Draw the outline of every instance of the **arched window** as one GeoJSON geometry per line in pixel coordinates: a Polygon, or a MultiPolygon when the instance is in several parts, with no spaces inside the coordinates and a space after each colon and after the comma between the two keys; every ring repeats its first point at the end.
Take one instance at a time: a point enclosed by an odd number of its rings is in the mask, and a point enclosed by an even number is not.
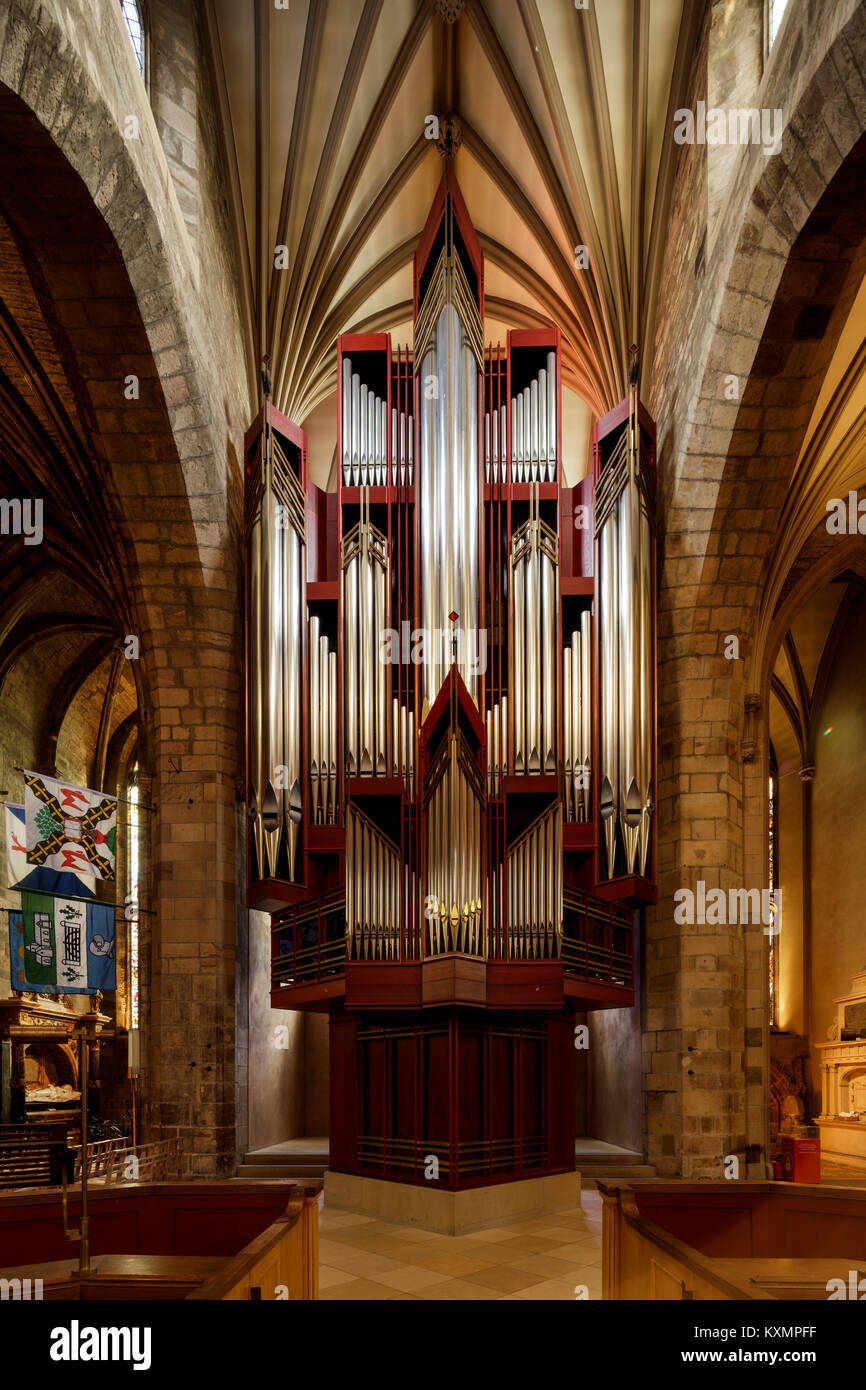
{"type": "Polygon", "coordinates": [[[141,850],[140,797],[137,779],[138,765],[136,761],[128,787],[128,839],[127,882],[128,956],[130,1013],[129,1030],[138,1030],[140,1026],[139,975],[139,918],[141,850]]]}
{"type": "MultiPolygon", "coordinates": [[[[779,889],[778,840],[778,771],[774,754],[771,748],[768,791],[769,811],[768,834],[768,871],[772,926],[775,927],[775,915],[777,896],[779,889]]],[[[772,930],[769,935],[768,989],[769,1005],[769,1022],[771,1029],[777,1026],[778,1005],[778,979],[777,934],[772,930]]]]}
{"type": "Polygon", "coordinates": [[[776,38],[789,0],[767,0],[767,16],[768,52],[776,38]]]}
{"type": "Polygon", "coordinates": [[[120,0],[122,12],[142,77],[146,80],[147,54],[147,39],[142,8],[138,0],[120,0]]]}

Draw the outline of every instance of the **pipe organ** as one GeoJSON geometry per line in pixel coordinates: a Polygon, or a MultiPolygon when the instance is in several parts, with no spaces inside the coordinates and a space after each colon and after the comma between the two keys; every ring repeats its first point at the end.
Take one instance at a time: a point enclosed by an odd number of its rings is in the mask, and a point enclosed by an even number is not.
{"type": "Polygon", "coordinates": [[[653,804],[654,713],[654,635],[652,518],[654,513],[654,472],[650,462],[652,443],[632,388],[627,401],[627,413],[618,430],[604,436],[604,446],[596,442],[595,527],[600,581],[598,598],[600,798],[599,811],[603,833],[603,875],[611,880],[622,867],[628,875],[648,875],[653,804]]]}
{"type": "Polygon", "coordinates": [[[555,325],[510,331],[504,344],[484,345],[484,258],[449,162],[414,259],[414,343],[393,349],[387,334],[344,334],[337,343],[337,490],[325,493],[308,478],[305,434],[267,402],[246,440],[247,687],[249,904],[272,914],[274,938],[273,1006],[328,1011],[331,1037],[331,1169],[392,1180],[424,1182],[425,1153],[438,1156],[441,1184],[453,1188],[573,1168],[573,1014],[633,1003],[637,912],[654,897],[654,431],[633,393],[594,427],[592,475],[569,486],[563,469],[562,342],[555,325]]]}

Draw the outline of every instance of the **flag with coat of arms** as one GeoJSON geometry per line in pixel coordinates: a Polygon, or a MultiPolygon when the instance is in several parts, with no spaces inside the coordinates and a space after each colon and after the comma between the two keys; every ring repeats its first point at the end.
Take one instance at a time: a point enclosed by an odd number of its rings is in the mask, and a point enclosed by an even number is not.
{"type": "Polygon", "coordinates": [[[25,770],[25,829],[26,863],[31,866],[84,874],[97,879],[114,881],[117,825],[117,799],[99,792],[74,786],[59,780],[25,770]]]}
{"type": "Polygon", "coordinates": [[[10,982],[14,990],[55,994],[92,993],[116,989],[115,910],[113,905],[73,898],[57,897],[23,890],[21,911],[9,911],[10,946],[10,982]]]}

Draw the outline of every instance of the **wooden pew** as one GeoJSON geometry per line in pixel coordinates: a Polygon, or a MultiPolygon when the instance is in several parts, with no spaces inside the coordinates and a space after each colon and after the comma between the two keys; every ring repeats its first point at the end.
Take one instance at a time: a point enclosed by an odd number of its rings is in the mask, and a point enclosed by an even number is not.
{"type": "Polygon", "coordinates": [[[607,1300],[725,1300],[812,1299],[828,1296],[828,1279],[847,1279],[852,1270],[859,1277],[866,1262],[866,1189],[760,1181],[630,1181],[615,1179],[596,1183],[603,1199],[603,1297],[607,1300]]]}
{"type": "MultiPolygon", "coordinates": [[[[95,1187],[90,1195],[92,1273],[79,1279],[75,1246],[64,1239],[59,1192],[0,1193],[0,1247],[3,1257],[0,1279],[43,1279],[45,1300],[172,1299],[270,1301],[288,1297],[292,1302],[318,1298],[318,1213],[322,1182],[245,1181],[222,1180],[95,1187]]],[[[75,1225],[79,1210],[78,1200],[70,1193],[70,1221],[75,1225]]]]}

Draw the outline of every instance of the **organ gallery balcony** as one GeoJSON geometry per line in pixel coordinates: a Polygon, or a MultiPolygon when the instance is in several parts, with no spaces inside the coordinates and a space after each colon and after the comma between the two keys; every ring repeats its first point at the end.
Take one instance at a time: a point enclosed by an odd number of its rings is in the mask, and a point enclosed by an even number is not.
{"type": "Polygon", "coordinates": [[[340,891],[288,908],[272,927],[272,1006],[281,1008],[324,1012],[338,999],[351,1011],[413,1009],[454,1003],[485,1009],[577,1010],[627,1007],[634,1002],[634,925],[632,912],[586,894],[567,889],[563,894],[561,925],[551,929],[493,915],[493,928],[488,930],[483,912],[467,914],[443,933],[441,914],[424,919],[418,912],[394,926],[386,895],[372,905],[362,927],[356,921],[348,933],[345,897],[340,891]]]}

